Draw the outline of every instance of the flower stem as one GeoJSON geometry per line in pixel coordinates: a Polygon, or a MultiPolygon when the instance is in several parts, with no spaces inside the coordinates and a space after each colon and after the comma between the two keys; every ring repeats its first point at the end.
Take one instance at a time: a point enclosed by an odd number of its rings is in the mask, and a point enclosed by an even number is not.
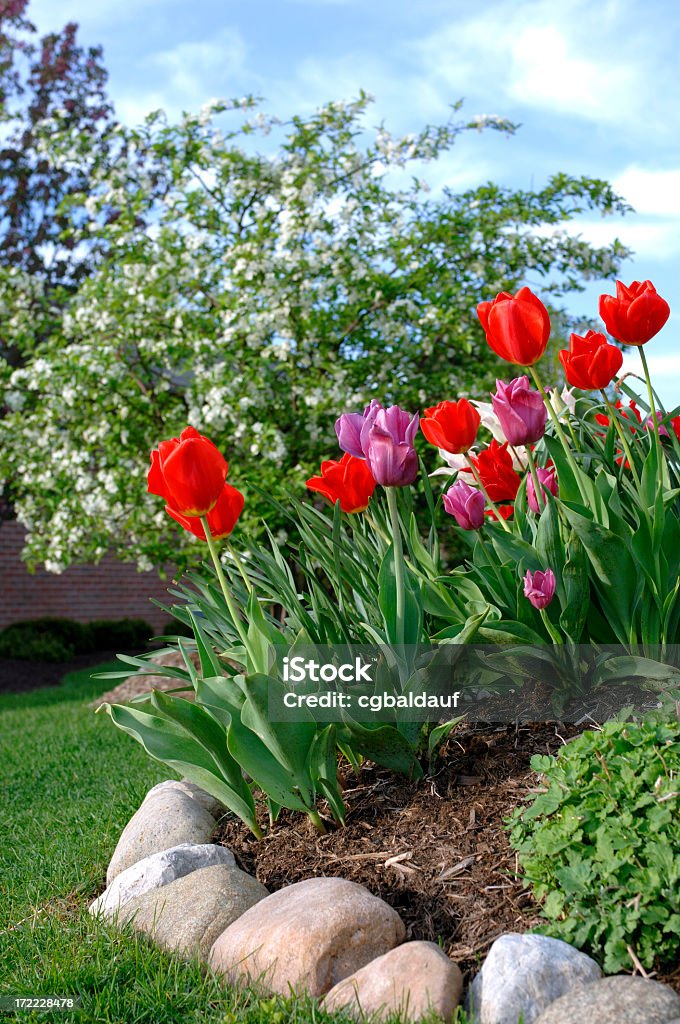
{"type": "Polygon", "coordinates": [[[566,436],[559,421],[558,417],[546,392],[534,366],[529,366],[528,369],[546,405],[548,413],[553,423],[556,433],[560,440],[575,478],[577,482],[579,478],[578,468],[574,459],[566,436]]]}
{"type": "Polygon", "coordinates": [[[656,411],[655,401],[647,359],[642,345],[639,351],[647,386],[650,406],[650,410],[656,442],[657,450],[659,474],[660,485],[663,491],[663,482],[662,461],[663,457],[661,440],[659,426],[656,411]]]}
{"type": "Polygon", "coordinates": [[[539,516],[541,511],[547,503],[547,499],[543,493],[538,477],[534,458],[529,446],[526,449],[527,452],[529,468],[534,487],[535,494],[538,511],[539,516]]]}
{"type": "Polygon", "coordinates": [[[555,644],[562,645],[564,642],[562,637],[550,621],[545,609],[540,609],[540,614],[546,629],[555,644]]]}
{"type": "Polygon", "coordinates": [[[639,487],[640,487],[640,478],[634,463],[632,453],[622,425],[619,420],[619,416],[615,407],[613,406],[604,389],[601,389],[601,393],[606,404],[610,412],[610,417],[614,424],[622,444],[629,465],[639,487]]]}
{"type": "Polygon", "coordinates": [[[387,496],[393,535],[393,549],[395,573],[396,599],[396,625],[397,643],[403,646],[404,640],[405,590],[403,551],[400,522],[397,503],[396,487],[386,487],[387,496]]]}
{"type": "Polygon", "coordinates": [[[247,591],[249,595],[252,594],[253,588],[251,583],[246,573],[242,562],[237,552],[230,542],[228,541],[226,545],[227,549],[233,560],[244,582],[247,591]]]}
{"type": "Polygon", "coordinates": [[[316,809],[310,809],[307,813],[310,820],[319,834],[325,835],[327,831],[323,821],[316,809]]]}
{"type": "Polygon", "coordinates": [[[467,453],[465,453],[465,458],[478,485],[484,496],[487,503],[506,532],[511,532],[510,528],[500,512],[496,504],[492,501],[477,469],[467,453]]]}
{"type": "Polygon", "coordinates": [[[204,530],[205,536],[218,579],[226,604],[235,627],[247,652],[248,644],[247,637],[241,617],[228,588],[217,549],[209,528],[206,515],[200,517],[204,530]]]}

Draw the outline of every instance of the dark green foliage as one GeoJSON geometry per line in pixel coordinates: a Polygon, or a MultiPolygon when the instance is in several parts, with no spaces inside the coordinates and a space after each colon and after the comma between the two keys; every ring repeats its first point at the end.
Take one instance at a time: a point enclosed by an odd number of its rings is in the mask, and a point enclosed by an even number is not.
{"type": "Polygon", "coordinates": [[[93,649],[105,651],[118,650],[145,650],[148,641],[154,632],[149,623],[142,619],[136,618],[126,618],[119,620],[95,620],[87,625],[92,637],[93,649]]]}
{"type": "Polygon", "coordinates": [[[591,953],[609,974],[633,968],[632,950],[644,967],[677,964],[680,953],[680,913],[677,905],[680,888],[680,722],[643,722],[638,724],[611,721],[598,732],[587,731],[567,744],[556,758],[537,754],[532,760],[532,768],[544,776],[546,785],[528,808],[516,811],[510,820],[512,845],[518,852],[522,868],[550,923],[545,931],[591,953]]]}
{"type": "Polygon", "coordinates": [[[88,623],[80,623],[70,619],[46,617],[14,623],[0,633],[0,657],[49,662],[62,662],[70,660],[74,655],[115,649],[143,651],[153,632],[152,627],[142,619],[98,620],[88,623]]]}

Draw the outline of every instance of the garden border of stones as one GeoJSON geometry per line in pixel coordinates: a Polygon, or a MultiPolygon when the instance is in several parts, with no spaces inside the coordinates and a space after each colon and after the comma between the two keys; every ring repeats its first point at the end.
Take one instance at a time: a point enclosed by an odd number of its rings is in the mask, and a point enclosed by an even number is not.
{"type": "MultiPolygon", "coordinates": [[[[231,851],[210,841],[226,808],[190,781],[169,780],[152,787],[122,833],[107,870],[107,889],[89,906],[90,914],[120,926],[130,924],[161,948],[188,960],[197,956],[229,985],[251,985],[266,995],[307,994],[320,999],[325,1010],[342,1009],[359,1020],[399,1012],[405,1021],[415,1022],[432,1011],[450,1022],[463,995],[463,978],[459,968],[435,943],[416,940],[405,942],[405,926],[395,910],[360,884],[336,877],[314,877],[270,893],[259,881],[239,868],[231,851]]],[[[507,933],[496,939],[466,995],[465,1005],[475,1024],[628,1024],[680,1024],[680,996],[663,983],[626,975],[604,978],[596,961],[562,941],[537,934],[507,933]]]]}

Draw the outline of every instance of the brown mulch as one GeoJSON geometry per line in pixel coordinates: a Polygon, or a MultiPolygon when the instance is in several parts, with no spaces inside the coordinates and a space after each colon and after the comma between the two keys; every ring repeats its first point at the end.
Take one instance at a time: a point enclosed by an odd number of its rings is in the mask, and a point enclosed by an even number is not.
{"type": "MultiPolygon", "coordinates": [[[[129,701],[133,698],[154,689],[165,691],[176,689],[182,686],[182,680],[174,676],[145,674],[139,675],[134,674],[124,680],[112,689],[97,697],[90,705],[95,708],[104,703],[124,703],[129,701]]],[[[151,661],[162,666],[171,666],[185,668],[185,663],[181,652],[169,652],[150,659],[151,661]]],[[[193,689],[190,687],[177,695],[192,699],[195,695],[193,689]]],[[[198,666],[199,662],[198,655],[192,655],[194,663],[198,666]]]]}
{"type": "Polygon", "coordinates": [[[515,877],[516,861],[501,823],[537,783],[528,763],[534,752],[555,752],[575,731],[551,723],[477,731],[469,728],[450,740],[434,777],[413,782],[371,765],[363,766],[358,781],[349,768],[343,771],[348,825],[320,837],[305,817],[283,811],[275,828],[258,842],[241,823],[230,819],[222,824],[216,840],[231,848],[243,869],[253,874],[271,891],[312,876],[340,876],[362,884],[397,910],[407,926],[407,938],[442,942],[444,950],[467,972],[476,970],[494,939],[504,932],[529,930],[539,922],[538,907],[526,887],[515,877]]]}
{"type": "MultiPolygon", "coordinates": [[[[331,829],[321,837],[304,816],[283,811],[274,829],[258,842],[238,820],[225,820],[219,827],[217,840],[232,849],[240,866],[272,891],[313,876],[340,876],[362,884],[397,910],[407,927],[407,938],[441,942],[443,949],[462,968],[468,982],[478,970],[492,942],[502,933],[532,930],[541,922],[539,907],[525,883],[516,876],[517,864],[503,822],[537,787],[537,778],[528,765],[534,753],[554,753],[580,730],[553,722],[514,726],[466,728],[450,739],[434,776],[414,783],[368,763],[357,780],[348,767],[342,770],[348,827],[331,829]]],[[[680,969],[672,976],[656,975],[680,991],[680,969]]]]}

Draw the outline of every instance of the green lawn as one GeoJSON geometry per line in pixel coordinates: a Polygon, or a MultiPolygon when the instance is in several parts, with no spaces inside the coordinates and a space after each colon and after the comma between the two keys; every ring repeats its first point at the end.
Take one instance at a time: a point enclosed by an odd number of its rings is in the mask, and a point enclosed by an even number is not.
{"type": "Polygon", "coordinates": [[[138,745],[113,727],[108,717],[97,715],[86,704],[108,685],[86,671],[67,676],[62,685],[22,694],[0,696],[0,995],[41,996],[80,996],[83,1012],[21,1013],[7,1020],[101,1022],[127,1024],[263,1022],[344,1021],[346,1017],[325,1014],[309,1000],[260,1000],[247,992],[238,995],[224,987],[198,963],[188,965],[161,952],[130,930],[122,932],[95,924],[87,913],[87,904],[103,887],[107,863],[123,828],[151,786],[169,776],[167,770],[151,762],[138,745]]]}

